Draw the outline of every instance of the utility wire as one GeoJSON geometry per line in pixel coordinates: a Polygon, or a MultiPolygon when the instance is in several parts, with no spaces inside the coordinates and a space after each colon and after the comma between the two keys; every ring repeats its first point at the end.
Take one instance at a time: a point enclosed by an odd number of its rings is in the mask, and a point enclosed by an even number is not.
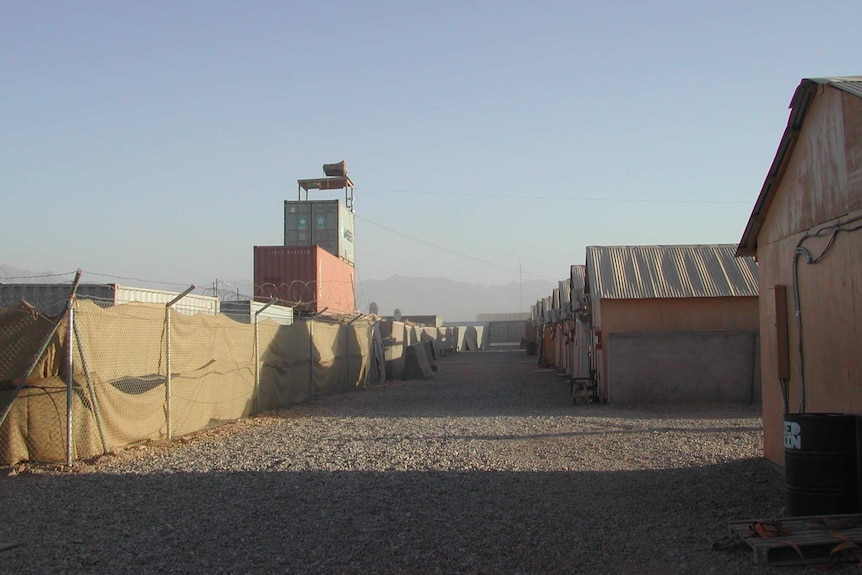
{"type": "Polygon", "coordinates": [[[71,272],[59,273],[41,274],[37,275],[17,276],[0,276],[0,284],[5,280],[12,280],[33,279],[53,277],[57,277],[74,276],[76,272],[71,272]]]}
{"type": "Polygon", "coordinates": [[[150,280],[132,277],[115,276],[113,275],[84,270],[86,273],[97,276],[119,280],[128,281],[134,281],[152,284],[156,284],[183,287],[188,287],[190,283],[180,283],[150,280]]]}
{"type": "MultiPolygon", "coordinates": [[[[416,237],[370,220],[357,214],[354,214],[356,218],[386,230],[439,250],[480,263],[501,269],[512,273],[519,274],[521,270],[495,263],[450,249],[416,237]]],[[[545,280],[557,281],[556,279],[541,275],[524,271],[522,274],[545,280]]]]}
{"type": "Polygon", "coordinates": [[[743,204],[750,205],[751,201],[733,200],[693,199],[621,198],[599,197],[536,196],[532,196],[489,193],[473,194],[464,193],[399,189],[374,188],[370,187],[355,187],[356,191],[389,193],[465,197],[527,200],[538,200],[594,202],[629,203],[660,203],[683,204],[743,204]]]}

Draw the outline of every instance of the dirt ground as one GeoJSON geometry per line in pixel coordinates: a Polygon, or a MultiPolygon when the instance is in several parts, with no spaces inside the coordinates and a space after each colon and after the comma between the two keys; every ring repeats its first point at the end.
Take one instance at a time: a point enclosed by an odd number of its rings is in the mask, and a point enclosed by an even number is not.
{"type": "Polygon", "coordinates": [[[729,520],[779,517],[783,510],[782,472],[760,457],[762,434],[757,406],[645,406],[571,405],[566,377],[536,365],[536,358],[513,346],[442,357],[431,380],[388,382],[207,430],[166,445],[144,446],[76,465],[72,470],[31,467],[8,469],[0,476],[0,571],[15,573],[673,573],[811,573],[812,567],[763,567],[754,564],[751,550],[727,540],[729,520]]]}

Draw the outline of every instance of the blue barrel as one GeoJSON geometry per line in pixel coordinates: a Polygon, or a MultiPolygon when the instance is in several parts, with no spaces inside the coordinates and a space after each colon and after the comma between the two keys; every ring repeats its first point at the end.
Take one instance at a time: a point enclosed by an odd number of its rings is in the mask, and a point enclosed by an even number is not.
{"type": "Polygon", "coordinates": [[[856,513],[858,509],[856,416],[849,414],[825,413],[807,413],[803,414],[786,414],[784,418],[786,516],[800,516],[856,513]]]}

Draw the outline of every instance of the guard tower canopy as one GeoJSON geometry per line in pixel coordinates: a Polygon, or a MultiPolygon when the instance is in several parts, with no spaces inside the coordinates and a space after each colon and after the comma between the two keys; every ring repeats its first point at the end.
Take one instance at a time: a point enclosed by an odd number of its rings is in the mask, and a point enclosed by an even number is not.
{"type": "Polygon", "coordinates": [[[303,201],[303,189],[305,192],[305,200],[308,201],[308,190],[319,190],[321,191],[345,189],[345,205],[351,212],[354,211],[354,182],[345,174],[344,176],[309,179],[298,180],[298,200],[303,201]]]}
{"type": "Polygon", "coordinates": [[[299,187],[306,192],[310,190],[332,190],[348,188],[353,188],[354,184],[348,176],[344,176],[342,177],[328,177],[312,179],[306,179],[298,180],[299,187]]]}

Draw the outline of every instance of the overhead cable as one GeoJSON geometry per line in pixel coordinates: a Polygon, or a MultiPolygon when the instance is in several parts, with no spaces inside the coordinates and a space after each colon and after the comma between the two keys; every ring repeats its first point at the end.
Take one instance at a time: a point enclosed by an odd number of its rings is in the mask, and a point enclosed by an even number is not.
{"type": "Polygon", "coordinates": [[[520,270],[485,260],[444,247],[400,231],[370,220],[355,213],[356,218],[391,232],[408,238],[412,240],[429,246],[442,251],[480,263],[501,269],[516,274],[523,273],[523,275],[528,275],[537,278],[555,281],[553,278],[520,270]]]}

